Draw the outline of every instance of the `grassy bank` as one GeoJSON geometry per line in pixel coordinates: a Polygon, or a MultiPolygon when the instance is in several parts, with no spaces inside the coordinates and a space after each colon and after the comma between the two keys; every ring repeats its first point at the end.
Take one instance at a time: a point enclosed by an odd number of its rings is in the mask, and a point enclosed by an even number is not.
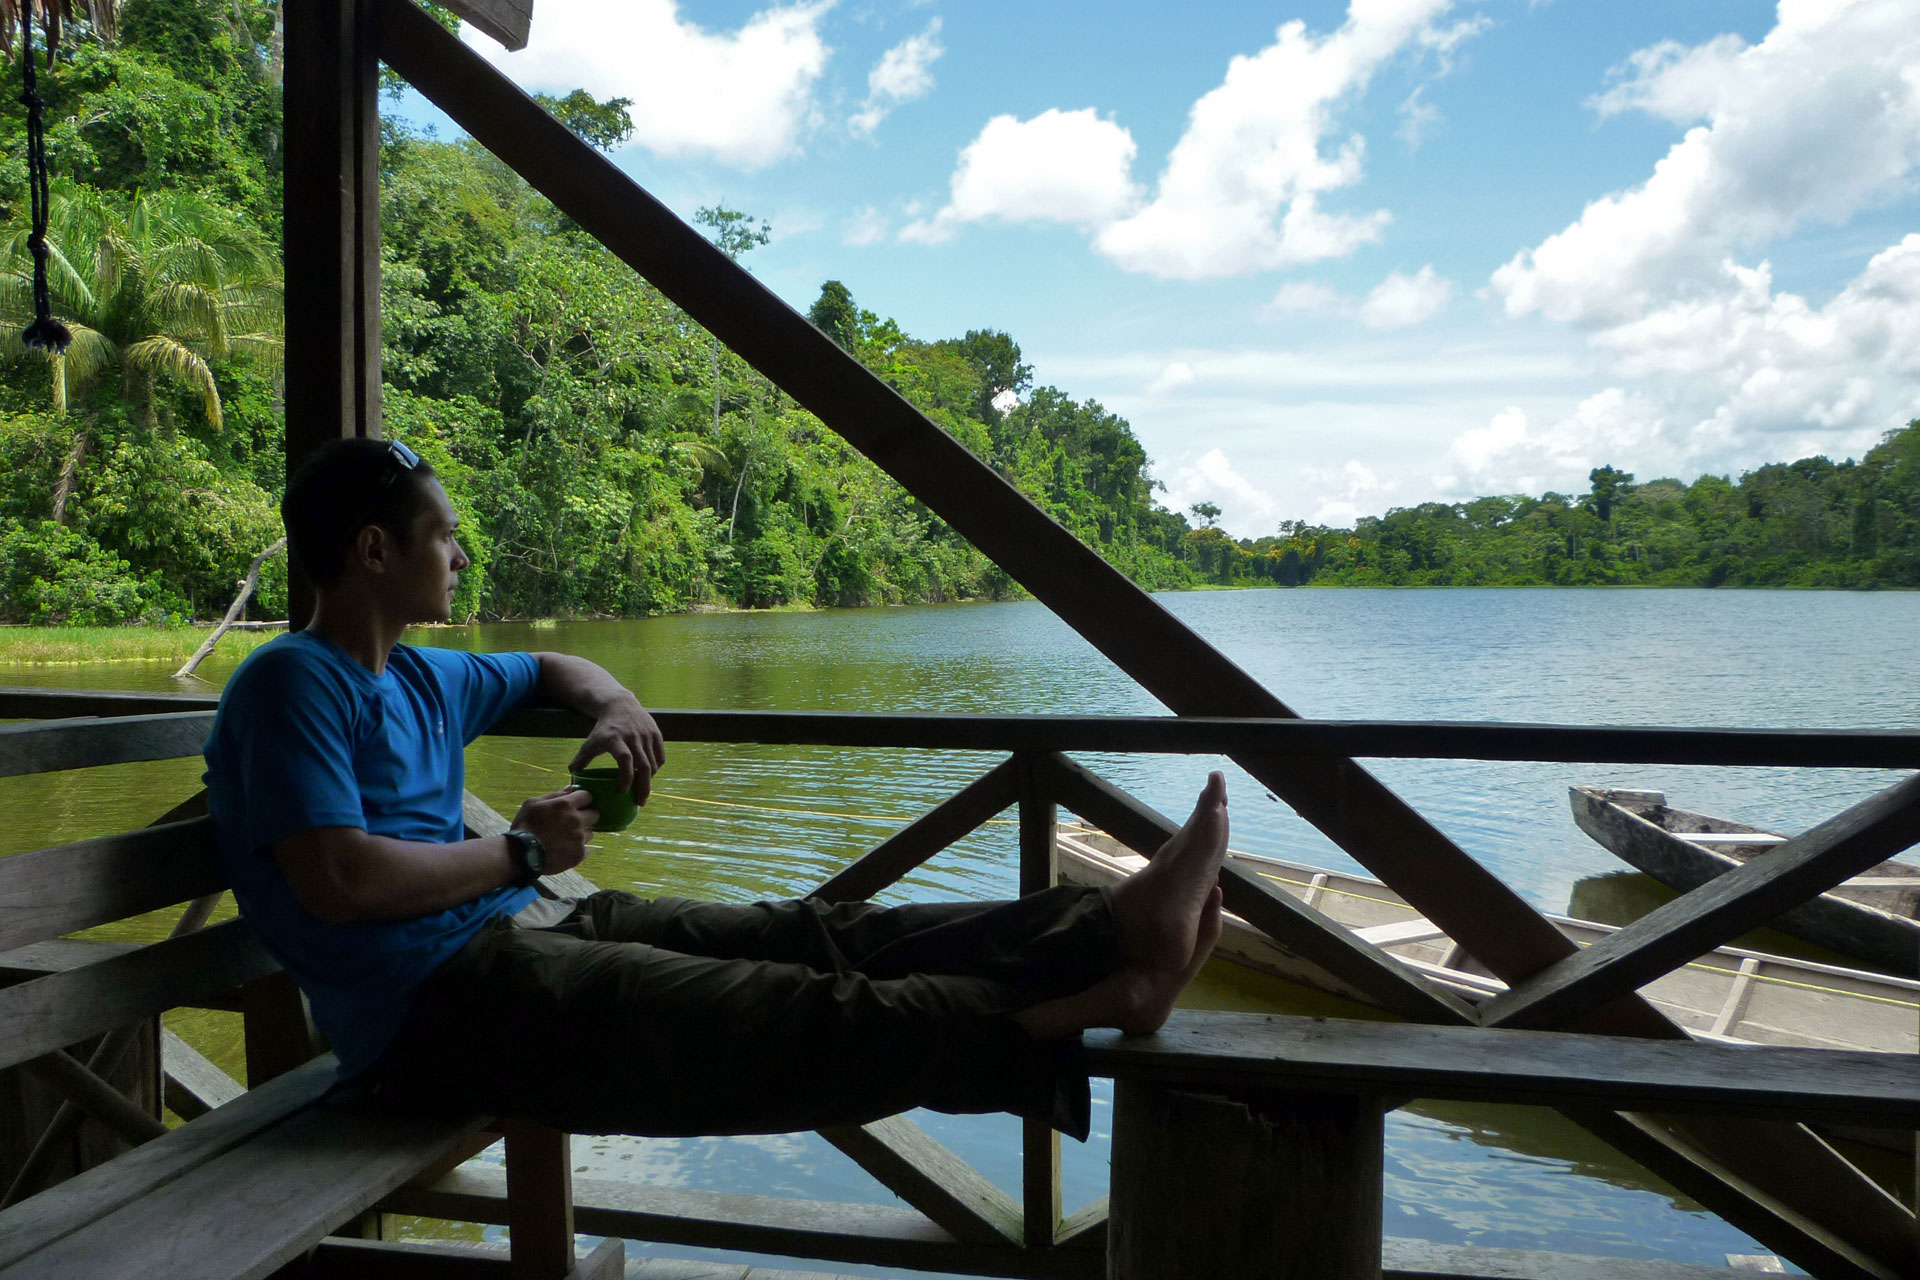
{"type": "MultiPolygon", "coordinates": [[[[0,626],[0,666],[61,665],[88,665],[102,663],[152,663],[179,667],[211,632],[211,627],[52,627],[0,626]]],[[[283,632],[279,630],[231,630],[221,639],[215,654],[228,659],[238,658],[283,632]]]]}

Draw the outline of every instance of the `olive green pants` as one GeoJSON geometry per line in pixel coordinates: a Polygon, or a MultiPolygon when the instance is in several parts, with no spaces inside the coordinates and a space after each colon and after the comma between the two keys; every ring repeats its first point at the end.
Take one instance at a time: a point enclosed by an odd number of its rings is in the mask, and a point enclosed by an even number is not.
{"type": "Polygon", "coordinates": [[[795,1131],[870,1120],[919,1106],[954,1112],[1012,1111],[1085,1138],[1091,1104],[1076,1041],[1035,1043],[1008,1015],[1039,1002],[1083,990],[1120,967],[1119,933],[1105,891],[1064,885],[1011,902],[893,906],[802,901],[730,905],[596,892],[550,928],[525,928],[499,918],[417,988],[406,1025],[370,1080],[376,1095],[402,1105],[443,1107],[539,1120],[569,1131],[663,1136],[795,1131]]]}

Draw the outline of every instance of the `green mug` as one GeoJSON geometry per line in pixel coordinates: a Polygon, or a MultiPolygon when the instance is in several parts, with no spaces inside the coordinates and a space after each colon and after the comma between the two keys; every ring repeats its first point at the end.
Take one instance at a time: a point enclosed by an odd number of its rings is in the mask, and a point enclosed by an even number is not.
{"type": "Polygon", "coordinates": [[[569,774],[573,785],[588,792],[599,815],[594,827],[595,832],[618,832],[628,827],[636,816],[638,807],[632,795],[621,787],[619,767],[615,766],[599,766],[574,769],[569,774]]]}

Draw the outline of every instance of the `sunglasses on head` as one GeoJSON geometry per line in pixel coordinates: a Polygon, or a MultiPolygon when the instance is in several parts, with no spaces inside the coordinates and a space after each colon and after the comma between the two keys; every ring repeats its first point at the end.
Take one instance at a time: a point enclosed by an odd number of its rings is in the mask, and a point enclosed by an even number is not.
{"type": "Polygon", "coordinates": [[[380,477],[375,495],[356,516],[349,527],[356,530],[371,522],[387,493],[400,475],[414,471],[422,465],[422,459],[405,444],[395,440],[386,442],[386,449],[383,457],[380,477]]]}

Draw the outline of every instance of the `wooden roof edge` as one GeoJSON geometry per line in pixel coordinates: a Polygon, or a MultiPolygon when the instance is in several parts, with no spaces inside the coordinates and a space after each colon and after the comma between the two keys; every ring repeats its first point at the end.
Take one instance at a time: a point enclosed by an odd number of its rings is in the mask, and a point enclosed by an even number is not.
{"type": "Polygon", "coordinates": [[[531,21],[533,0],[438,0],[444,7],[500,44],[509,52],[522,50],[527,44],[531,21]]]}

